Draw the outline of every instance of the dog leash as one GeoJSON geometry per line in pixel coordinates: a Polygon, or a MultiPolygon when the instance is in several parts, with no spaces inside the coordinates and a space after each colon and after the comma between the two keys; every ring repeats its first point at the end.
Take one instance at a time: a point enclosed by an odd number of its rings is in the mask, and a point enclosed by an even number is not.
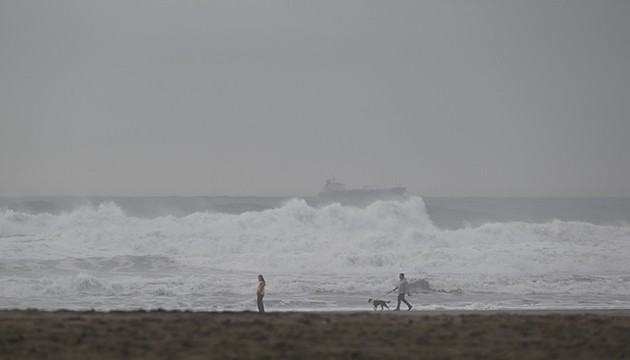
{"type": "Polygon", "coordinates": [[[373,300],[382,300],[381,297],[383,297],[395,291],[395,290],[396,289],[392,290],[384,294],[379,297],[378,297],[373,300]]]}

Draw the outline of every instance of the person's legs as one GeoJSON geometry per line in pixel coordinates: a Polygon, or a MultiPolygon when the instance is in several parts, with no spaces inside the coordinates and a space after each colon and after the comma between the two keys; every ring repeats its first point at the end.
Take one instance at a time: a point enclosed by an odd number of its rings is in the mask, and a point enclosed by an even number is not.
{"type": "Polygon", "coordinates": [[[265,311],[263,301],[263,296],[265,295],[260,294],[258,295],[257,296],[257,303],[259,312],[264,313],[265,311]]]}
{"type": "Polygon", "coordinates": [[[398,297],[398,302],[397,306],[395,310],[400,310],[401,299],[402,300],[404,300],[404,294],[399,294],[398,297]]]}
{"type": "Polygon", "coordinates": [[[413,307],[412,306],[405,298],[405,294],[400,294],[399,297],[399,304],[401,299],[403,303],[404,302],[408,307],[408,311],[409,310],[413,307]]]}

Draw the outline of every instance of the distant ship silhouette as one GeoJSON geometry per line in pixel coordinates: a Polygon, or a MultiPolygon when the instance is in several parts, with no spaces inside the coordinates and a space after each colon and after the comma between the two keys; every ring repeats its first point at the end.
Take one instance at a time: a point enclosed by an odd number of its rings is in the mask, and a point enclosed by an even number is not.
{"type": "Polygon", "coordinates": [[[357,200],[370,199],[374,200],[382,198],[385,199],[393,197],[401,197],[407,188],[403,187],[383,188],[369,186],[365,186],[360,189],[347,189],[343,183],[337,182],[334,178],[326,180],[325,186],[319,194],[319,198],[330,199],[338,199],[357,200]]]}

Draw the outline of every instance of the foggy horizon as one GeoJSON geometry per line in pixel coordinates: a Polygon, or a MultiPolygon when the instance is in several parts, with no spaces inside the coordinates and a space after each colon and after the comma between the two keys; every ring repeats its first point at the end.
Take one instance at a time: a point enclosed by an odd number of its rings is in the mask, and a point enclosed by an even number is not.
{"type": "Polygon", "coordinates": [[[75,1],[29,2],[9,0],[0,4],[0,197],[80,196],[317,196],[326,179],[335,177],[349,188],[406,186],[408,195],[435,197],[630,197],[630,25],[629,1],[489,1],[467,2],[444,1],[246,2],[75,1]]]}

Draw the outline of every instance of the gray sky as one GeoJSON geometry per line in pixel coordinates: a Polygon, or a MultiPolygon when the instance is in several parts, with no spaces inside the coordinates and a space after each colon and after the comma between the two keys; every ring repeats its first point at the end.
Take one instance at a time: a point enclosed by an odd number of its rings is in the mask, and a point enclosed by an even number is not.
{"type": "Polygon", "coordinates": [[[630,196],[630,1],[550,0],[516,1],[142,1],[54,1],[0,0],[0,195],[314,195],[332,175],[351,187],[405,185],[412,194],[442,196],[630,196]]]}

